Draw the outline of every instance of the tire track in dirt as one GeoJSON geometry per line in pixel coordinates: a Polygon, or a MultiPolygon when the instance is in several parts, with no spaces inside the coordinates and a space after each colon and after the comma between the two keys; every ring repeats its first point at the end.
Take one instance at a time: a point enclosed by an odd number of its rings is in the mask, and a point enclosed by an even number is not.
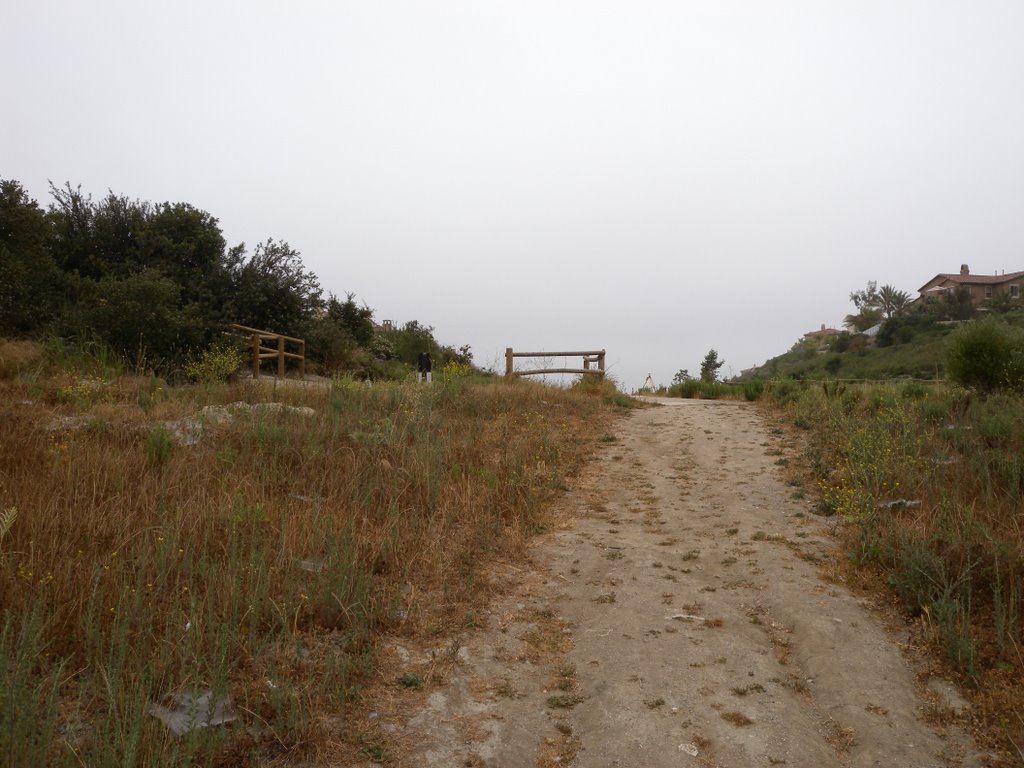
{"type": "MultiPolygon", "coordinates": [[[[382,706],[378,724],[405,744],[396,764],[439,766],[705,766],[935,766],[980,764],[972,743],[948,729],[943,738],[921,718],[926,706],[895,640],[861,600],[819,576],[819,563],[831,550],[826,529],[778,475],[783,436],[771,433],[752,405],[717,401],[668,401],[663,407],[634,411],[564,499],[575,520],[537,545],[534,570],[498,569],[499,596],[482,620],[484,628],[461,635],[445,684],[425,693],[415,707],[382,706]]],[[[393,645],[392,654],[425,653],[393,645]]]]}

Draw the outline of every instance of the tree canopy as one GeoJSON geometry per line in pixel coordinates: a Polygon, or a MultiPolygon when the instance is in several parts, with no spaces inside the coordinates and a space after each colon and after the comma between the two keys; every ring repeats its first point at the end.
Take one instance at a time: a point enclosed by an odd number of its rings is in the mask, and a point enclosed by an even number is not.
{"type": "Polygon", "coordinates": [[[725,364],[724,360],[719,360],[718,354],[715,349],[710,349],[703,359],[701,364],[700,375],[701,380],[707,382],[714,382],[718,380],[718,375],[721,368],[725,364]]]}
{"type": "Polygon", "coordinates": [[[400,328],[386,331],[375,326],[372,309],[348,292],[344,301],[331,294],[326,300],[318,277],[304,265],[300,252],[283,240],[265,238],[249,255],[243,243],[229,248],[216,217],[185,202],[150,203],[110,191],[98,200],[69,183],[50,186],[51,203],[46,211],[28,196],[19,181],[0,179],[0,335],[54,334],[103,342],[125,357],[168,370],[179,370],[181,359],[219,339],[227,323],[236,323],[307,339],[307,357],[320,363],[326,371],[347,371],[368,375],[399,376],[421,351],[431,352],[440,368],[447,360],[471,361],[469,346],[457,349],[437,343],[432,328],[413,319],[400,328]]]}

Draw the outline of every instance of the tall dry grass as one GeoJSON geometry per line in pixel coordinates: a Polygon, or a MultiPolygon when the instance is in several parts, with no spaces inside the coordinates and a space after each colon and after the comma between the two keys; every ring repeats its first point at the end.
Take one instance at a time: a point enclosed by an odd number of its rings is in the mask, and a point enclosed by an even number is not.
{"type": "Polygon", "coordinates": [[[335,382],[329,387],[277,388],[238,385],[170,390],[154,379],[64,374],[0,380],[0,514],[12,517],[0,542],[0,701],[0,763],[11,766],[253,764],[283,756],[312,756],[328,739],[359,740],[341,715],[354,703],[371,660],[376,632],[441,622],[478,588],[477,572],[489,559],[513,555],[545,522],[544,501],[575,468],[603,428],[610,410],[602,397],[517,382],[480,383],[461,376],[426,387],[335,382]],[[208,691],[229,697],[239,720],[226,728],[196,729],[180,738],[170,734],[148,710],[174,693],[208,691]],[[258,406],[226,413],[201,408],[237,402],[258,406]],[[290,408],[260,408],[271,400],[290,408]]]}

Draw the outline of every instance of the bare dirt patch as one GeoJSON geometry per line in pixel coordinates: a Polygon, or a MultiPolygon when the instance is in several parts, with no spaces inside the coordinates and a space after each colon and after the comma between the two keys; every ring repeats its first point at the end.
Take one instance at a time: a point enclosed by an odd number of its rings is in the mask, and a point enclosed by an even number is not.
{"type": "Polygon", "coordinates": [[[815,766],[983,766],[985,757],[954,723],[928,716],[934,707],[900,649],[901,638],[886,628],[864,599],[822,579],[820,569],[836,556],[825,522],[809,513],[813,501],[793,492],[781,475],[784,436],[769,430],[755,409],[747,404],[711,401],[669,401],[662,407],[632,412],[564,498],[563,523],[534,546],[530,567],[496,566],[490,577],[496,598],[457,636],[431,639],[432,646],[397,638],[389,644],[363,728],[379,735],[389,749],[367,754],[362,765],[441,766],[815,766]],[[424,684],[404,687],[399,680],[408,673],[424,684]],[[432,673],[444,655],[443,675],[432,673]]]}

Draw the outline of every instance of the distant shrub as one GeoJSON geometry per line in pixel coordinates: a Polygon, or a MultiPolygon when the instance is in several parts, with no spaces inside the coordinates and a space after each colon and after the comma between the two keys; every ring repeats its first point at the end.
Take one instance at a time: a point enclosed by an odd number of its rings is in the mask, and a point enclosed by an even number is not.
{"type": "Polygon", "coordinates": [[[829,346],[831,350],[837,353],[843,353],[849,348],[851,337],[849,333],[844,331],[834,338],[829,346]]]}
{"type": "Polygon", "coordinates": [[[748,401],[752,402],[761,398],[765,389],[765,382],[760,379],[755,379],[744,382],[742,386],[744,398],[748,401]]]}
{"type": "Polygon", "coordinates": [[[441,378],[445,380],[455,380],[464,378],[472,374],[474,370],[471,364],[454,360],[449,360],[443,367],[441,374],[441,378]]]}
{"type": "Polygon", "coordinates": [[[670,397],[689,398],[697,397],[700,389],[700,381],[696,379],[685,379],[673,385],[667,390],[670,397]]]}
{"type": "Polygon", "coordinates": [[[920,400],[926,398],[929,392],[929,387],[925,384],[918,382],[908,382],[903,387],[901,393],[902,397],[907,400],[920,400]]]}
{"type": "Polygon", "coordinates": [[[226,381],[236,374],[243,364],[243,354],[234,346],[225,342],[215,342],[185,365],[184,370],[189,379],[202,383],[212,384],[226,381]]]}
{"type": "Polygon", "coordinates": [[[723,395],[723,388],[719,383],[712,381],[702,381],[698,381],[698,390],[700,398],[705,399],[717,399],[723,395]]]}
{"type": "Polygon", "coordinates": [[[896,343],[900,344],[904,344],[908,343],[914,339],[916,333],[913,327],[905,325],[897,329],[895,336],[896,343]]]}
{"type": "Polygon", "coordinates": [[[772,383],[769,390],[770,395],[778,404],[783,405],[796,401],[800,395],[801,387],[799,383],[790,379],[782,379],[772,383]]]}
{"type": "Polygon", "coordinates": [[[964,386],[984,391],[1011,390],[1024,391],[1024,329],[1016,328],[996,317],[989,317],[966,325],[957,330],[950,339],[947,357],[947,372],[951,380],[964,386]]]}

